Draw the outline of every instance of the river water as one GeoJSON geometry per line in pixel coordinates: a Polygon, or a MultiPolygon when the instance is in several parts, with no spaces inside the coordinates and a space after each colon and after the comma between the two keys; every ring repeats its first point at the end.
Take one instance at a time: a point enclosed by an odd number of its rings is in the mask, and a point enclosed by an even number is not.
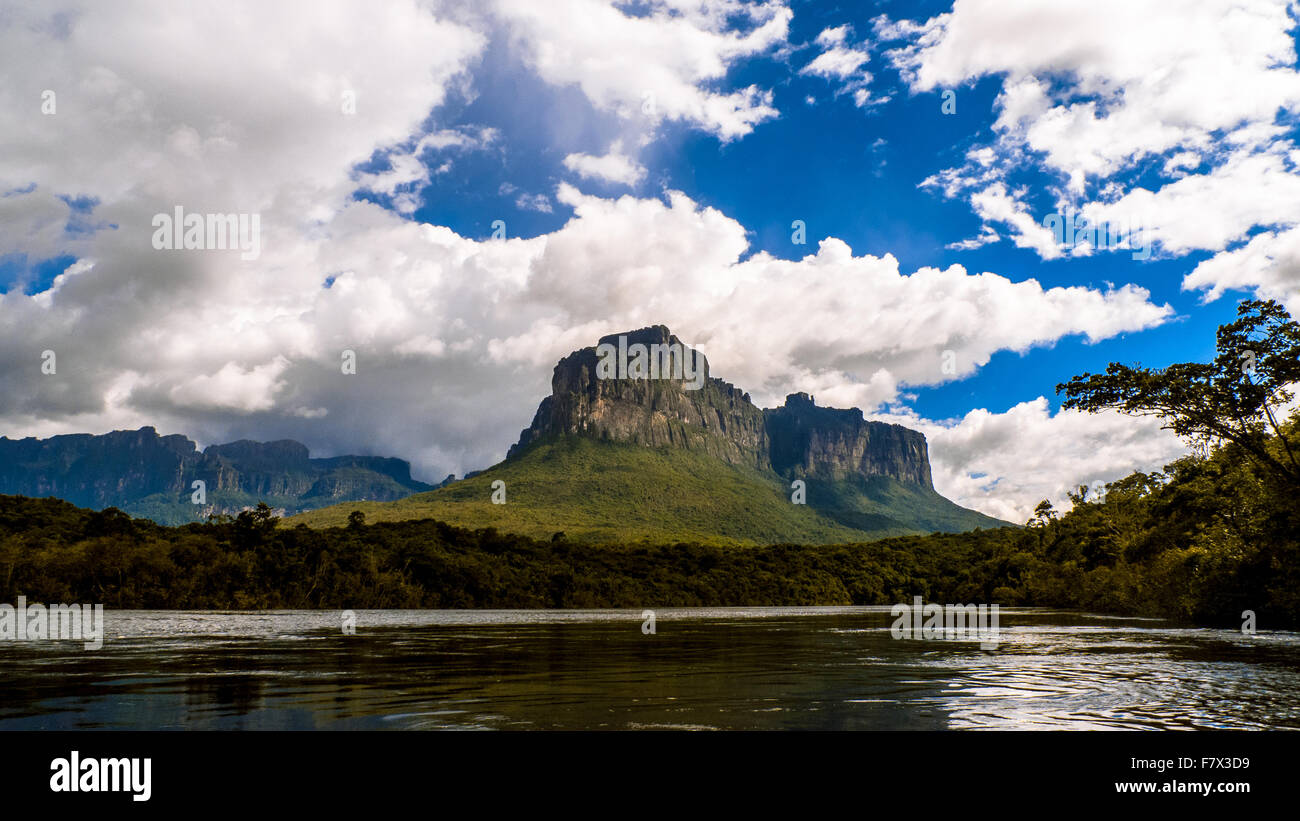
{"type": "Polygon", "coordinates": [[[1037,609],[1002,609],[997,649],[982,649],[978,639],[894,639],[888,606],[850,608],[715,608],[655,610],[654,633],[646,633],[642,611],[357,611],[354,634],[345,633],[339,611],[214,612],[108,611],[103,649],[86,651],[78,642],[0,642],[0,729],[923,729],[1300,728],[1300,633],[1240,632],[1178,626],[1159,621],[1037,609]]]}

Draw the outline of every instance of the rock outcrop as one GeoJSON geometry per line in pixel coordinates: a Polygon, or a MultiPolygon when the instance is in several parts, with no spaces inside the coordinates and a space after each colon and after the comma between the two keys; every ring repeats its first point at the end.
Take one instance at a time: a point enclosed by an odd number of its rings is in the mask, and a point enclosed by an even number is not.
{"type": "Polygon", "coordinates": [[[845,410],[817,407],[812,396],[804,393],[788,395],[784,406],[764,411],[771,448],[770,453],[772,468],[783,476],[801,476],[839,481],[856,476],[888,476],[903,482],[933,488],[927,443],[923,434],[902,426],[866,420],[857,408],[845,410]]]}
{"type": "Polygon", "coordinates": [[[698,450],[728,462],[769,470],[785,477],[841,480],[852,477],[888,476],[902,482],[932,488],[927,443],[923,434],[900,426],[865,420],[860,410],[820,408],[808,394],[791,394],[783,407],[763,411],[753,404],[748,394],[709,373],[707,360],[661,325],[601,338],[598,345],[574,352],[555,365],[551,395],[542,400],[533,420],[506,458],[519,454],[533,442],[557,434],[581,435],[655,447],[662,446],[698,450]],[[634,364],[641,352],[642,345],[651,359],[655,351],[679,351],[689,366],[654,378],[642,378],[634,364]],[[697,364],[703,377],[691,378],[690,362],[697,364]],[[609,358],[626,369],[611,373],[609,358]]]}
{"type": "Polygon", "coordinates": [[[726,462],[761,467],[767,463],[767,439],[763,413],[751,403],[749,395],[726,382],[710,377],[706,357],[687,347],[664,326],[655,326],[623,334],[603,337],[598,344],[619,347],[621,335],[631,358],[637,345],[648,346],[677,346],[674,350],[690,362],[682,364],[682,378],[630,379],[602,378],[597,347],[584,348],[562,359],[555,367],[551,395],[541,402],[530,427],[522,432],[519,442],[509,450],[508,459],[534,441],[551,434],[576,434],[655,447],[666,446],[701,451],[726,462]],[[685,374],[699,368],[699,376],[689,380],[685,374]]]}

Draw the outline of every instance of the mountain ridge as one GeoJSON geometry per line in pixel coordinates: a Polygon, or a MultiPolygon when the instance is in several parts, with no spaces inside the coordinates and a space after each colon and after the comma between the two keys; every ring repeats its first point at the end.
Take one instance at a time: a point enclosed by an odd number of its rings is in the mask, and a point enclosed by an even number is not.
{"type": "Polygon", "coordinates": [[[66,434],[44,438],[0,439],[0,494],[61,498],[80,506],[100,509],[112,507],[168,525],[201,520],[210,514],[234,514],[264,501],[289,514],[339,502],[366,499],[391,500],[436,487],[411,479],[409,463],[397,458],[350,455],[312,459],[307,446],[292,440],[261,442],[246,440],[211,445],[199,452],[196,442],[180,434],[159,435],[154,426],[98,434],[66,434]],[[193,481],[204,481],[204,502],[195,505],[193,481]]]}

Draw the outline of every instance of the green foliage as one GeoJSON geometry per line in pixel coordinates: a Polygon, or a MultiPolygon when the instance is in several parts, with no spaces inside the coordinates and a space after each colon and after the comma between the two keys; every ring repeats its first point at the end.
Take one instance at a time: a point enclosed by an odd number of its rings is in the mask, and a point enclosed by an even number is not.
{"type": "Polygon", "coordinates": [[[969,550],[989,537],[978,533],[968,548],[956,536],[912,537],[864,545],[729,547],[688,542],[668,544],[574,543],[558,532],[541,541],[489,529],[467,530],[430,520],[363,524],[356,518],[345,528],[280,527],[268,511],[251,511],[236,518],[168,528],[115,511],[91,512],[58,500],[0,496],[0,601],[24,595],[33,601],[96,601],[118,608],[532,608],[733,605],[887,604],[912,595],[947,592],[928,579],[966,579],[969,550]]]}
{"type": "Polygon", "coordinates": [[[1288,388],[1300,381],[1300,326],[1277,301],[1244,300],[1238,307],[1238,319],[1217,329],[1216,357],[1211,363],[1177,363],[1159,371],[1112,362],[1104,374],[1084,374],[1056,387],[1067,396],[1061,407],[1094,411],[1110,408],[1133,414],[1157,416],[1177,435],[1211,445],[1236,444],[1241,453],[1296,490],[1300,490],[1300,464],[1293,449],[1280,434],[1275,409],[1293,398],[1288,388]],[[1279,454],[1270,453],[1268,441],[1280,441],[1283,446],[1279,454]]]}
{"type": "Polygon", "coordinates": [[[808,481],[806,506],[791,503],[789,483],[768,472],[730,465],[701,452],[675,448],[652,448],[569,435],[539,441],[520,454],[471,478],[428,492],[385,503],[345,503],[291,517],[287,523],[323,527],[343,526],[354,511],[361,511],[369,522],[432,518],[465,527],[488,527],[541,539],[561,531],[574,541],[670,542],[685,541],[716,544],[835,543],[937,531],[949,532],[1004,525],[996,519],[962,508],[929,489],[884,478],[839,482],[808,481]],[[506,504],[492,504],[492,484],[499,480],[506,483],[506,504]]]}

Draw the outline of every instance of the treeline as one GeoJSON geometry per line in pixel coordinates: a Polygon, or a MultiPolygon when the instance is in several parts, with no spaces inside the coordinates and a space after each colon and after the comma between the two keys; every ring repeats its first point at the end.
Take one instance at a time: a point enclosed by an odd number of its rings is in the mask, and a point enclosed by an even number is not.
{"type": "MultiPolygon", "coordinates": [[[[1246,457],[1231,443],[1203,456],[1189,456],[1155,473],[1136,473],[1107,486],[1104,496],[1090,499],[1086,486],[1071,495],[1073,509],[1059,517],[1048,503],[1040,504],[1035,517],[1023,531],[1007,529],[991,533],[992,551],[981,570],[994,601],[1007,605],[1057,606],[1120,614],[1155,616],[1202,624],[1241,625],[1244,611],[1253,611],[1261,628],[1300,628],[1300,495],[1246,457]]],[[[1294,417],[1284,432],[1293,449],[1300,444],[1299,426],[1294,417]]],[[[1278,436],[1265,445],[1270,453],[1285,460],[1284,440],[1278,436]]]]}
{"type": "Polygon", "coordinates": [[[1137,473],[1109,486],[1104,498],[1090,498],[1082,487],[1072,510],[1060,516],[1043,504],[1031,526],[827,546],[716,547],[693,544],[586,544],[556,536],[548,542],[487,530],[466,530],[430,520],[365,525],[357,514],[349,526],[322,530],[282,527],[267,508],[205,523],[167,528],[111,509],[95,513],[58,500],[0,496],[0,600],[99,602],[114,608],[235,609],[324,608],[623,608],[690,606],[894,604],[921,594],[927,601],[1063,607],[1216,624],[1239,624],[1243,610],[1254,610],[1261,628],[1300,626],[1300,504],[1227,446],[1205,458],[1187,457],[1160,473],[1137,473]]]}
{"type": "Polygon", "coordinates": [[[26,594],[29,601],[100,602],[114,608],[239,609],[322,608],[583,608],[709,605],[802,605],[894,602],[917,592],[938,595],[957,588],[983,599],[971,582],[969,559],[994,533],[893,540],[865,545],[822,546],[722,547],[683,543],[614,545],[571,542],[559,534],[547,542],[485,529],[467,530],[430,520],[361,524],[359,513],[347,527],[316,530],[303,526],[281,528],[267,507],[234,518],[168,528],[112,510],[88,511],[58,500],[0,496],[0,601],[26,594]]]}

